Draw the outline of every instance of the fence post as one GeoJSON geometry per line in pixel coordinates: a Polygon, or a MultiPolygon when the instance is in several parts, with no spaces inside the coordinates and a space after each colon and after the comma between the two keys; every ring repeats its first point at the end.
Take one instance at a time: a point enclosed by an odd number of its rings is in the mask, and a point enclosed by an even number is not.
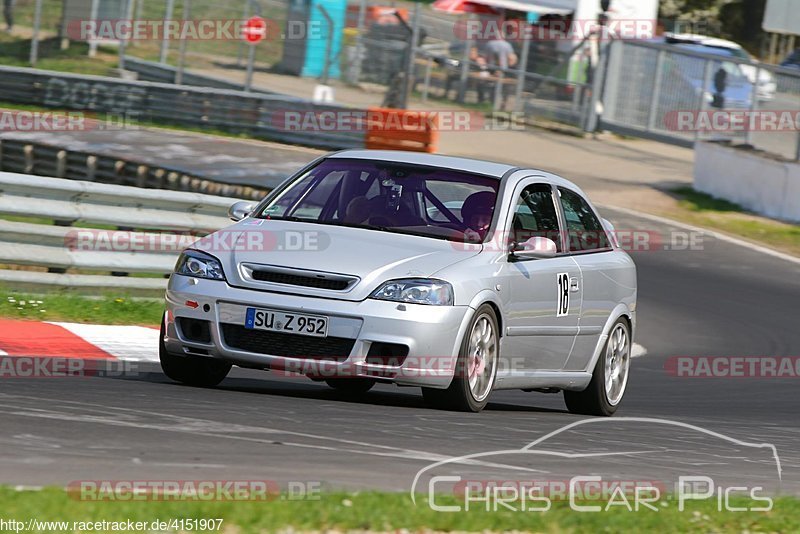
{"type": "MultiPolygon", "coordinates": [[[[125,69],[125,62],[126,40],[124,36],[120,34],[119,38],[118,55],[119,53],[118,68],[120,71],[120,76],[125,69]]],[[[123,16],[130,20],[132,13],[132,6],[133,8],[132,0],[122,0],[122,8],[123,16]]]]}
{"type": "Polygon", "coordinates": [[[498,71],[497,78],[494,89],[493,104],[493,111],[498,111],[502,106],[501,102],[503,94],[504,89],[504,85],[505,69],[499,69],[498,71]]]}
{"type": "MultiPolygon", "coordinates": [[[[95,57],[97,49],[97,36],[93,30],[91,33],[91,38],[89,43],[88,57],[95,57]]],[[[91,5],[90,15],[90,19],[96,23],[98,16],[99,4],[99,0],[92,0],[91,5]]]]}
{"type": "MultiPolygon", "coordinates": [[[[187,44],[187,39],[181,39],[179,46],[179,52],[178,65],[175,77],[175,84],[182,84],[183,80],[183,75],[185,67],[185,60],[187,44]]],[[[183,0],[183,20],[188,21],[191,15],[191,0],[183,0]]]]}
{"type": "Polygon", "coordinates": [[[428,101],[429,88],[431,80],[433,59],[432,57],[428,57],[426,64],[424,79],[424,84],[422,98],[423,103],[428,101]]]}
{"type": "Polygon", "coordinates": [[[604,94],[610,93],[615,95],[616,91],[616,86],[613,87],[612,91],[606,91],[606,79],[613,81],[614,85],[618,81],[613,77],[607,76],[612,64],[612,55],[616,56],[618,48],[624,45],[624,41],[616,41],[608,44],[602,49],[605,53],[600,53],[593,78],[592,92],[586,116],[584,131],[590,133],[597,131],[600,121],[598,109],[604,94]]]}
{"type": "MultiPolygon", "coordinates": [[[[167,38],[166,32],[165,30],[162,38],[160,50],[160,54],[159,59],[160,63],[167,63],[169,46],[169,42],[167,38]]],[[[167,0],[164,17],[164,21],[169,21],[172,19],[174,10],[174,0],[167,0]]]]}
{"type": "Polygon", "coordinates": [[[748,126],[745,131],[745,143],[752,146],[752,141],[753,133],[749,127],[752,123],[752,117],[754,117],[755,113],[758,109],[758,92],[760,75],[762,70],[760,66],[756,66],[755,79],[751,93],[750,119],[748,122],[748,126]]]}
{"type": "Polygon", "coordinates": [[[470,53],[472,46],[471,32],[469,30],[468,25],[473,19],[471,16],[467,21],[467,38],[462,56],[462,60],[457,97],[457,102],[464,103],[466,96],[468,80],[469,80],[470,57],[470,53]]]}
{"type": "Polygon", "coordinates": [[[36,0],[36,7],[33,16],[33,35],[31,38],[31,54],[30,61],[31,67],[36,67],[36,62],[39,58],[39,28],[42,23],[42,0],[36,0]]]}
{"type": "Polygon", "coordinates": [[[416,49],[420,34],[420,28],[421,14],[420,1],[414,2],[414,11],[412,25],[412,30],[409,45],[407,58],[406,71],[404,82],[404,88],[402,98],[402,107],[407,109],[414,83],[416,49]]]}
{"type": "MultiPolygon", "coordinates": [[[[708,60],[703,60],[705,61],[703,86],[700,92],[699,98],[700,100],[698,107],[699,112],[701,115],[707,110],[706,94],[710,88],[712,82],[713,70],[713,63],[708,60]]],[[[699,142],[701,139],[701,130],[698,128],[695,135],[695,142],[699,142]]]]}
{"type": "Polygon", "coordinates": [[[796,161],[800,162],[800,133],[798,133],[797,140],[796,160],[796,161]]]}
{"type": "MultiPolygon", "coordinates": [[[[242,40],[240,40],[237,50],[237,57],[236,64],[240,68],[243,55],[244,47],[248,45],[242,40]]],[[[245,0],[242,17],[242,20],[245,21],[249,19],[250,11],[250,0],[245,0]]]]}
{"type": "Polygon", "coordinates": [[[333,19],[332,19],[327,10],[323,5],[320,4],[317,6],[325,19],[328,26],[328,32],[326,38],[325,59],[323,69],[323,73],[321,78],[321,82],[323,85],[327,85],[329,81],[329,73],[331,60],[332,42],[334,35],[335,28],[333,19]]]}
{"type": "Polygon", "coordinates": [[[356,46],[356,63],[354,71],[354,78],[353,82],[357,84],[360,82],[364,50],[364,33],[366,30],[366,22],[367,0],[360,0],[357,25],[356,46]]]}
{"type": "Polygon", "coordinates": [[[258,43],[250,42],[248,44],[248,57],[246,69],[246,74],[245,78],[244,87],[243,87],[245,92],[250,92],[252,85],[254,70],[255,53],[257,44],[258,43]]]}
{"type": "Polygon", "coordinates": [[[656,65],[656,72],[654,89],[652,95],[650,106],[648,113],[648,122],[647,131],[653,131],[656,127],[656,121],[658,106],[661,95],[661,87],[663,80],[663,68],[666,52],[663,50],[659,50],[658,53],[656,65]]]}
{"type": "Polygon", "coordinates": [[[531,33],[531,26],[526,23],[524,27],[523,42],[520,60],[518,68],[517,81],[515,93],[515,102],[514,109],[517,113],[523,111],[522,94],[524,89],[524,85],[527,78],[527,69],[529,56],[531,33]]]}

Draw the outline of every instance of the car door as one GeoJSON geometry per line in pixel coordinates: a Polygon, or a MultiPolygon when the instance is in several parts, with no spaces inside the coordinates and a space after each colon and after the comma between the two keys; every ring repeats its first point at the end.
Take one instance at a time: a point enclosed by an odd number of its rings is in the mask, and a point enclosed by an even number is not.
{"type": "Polygon", "coordinates": [[[506,222],[510,240],[522,243],[533,237],[547,237],[556,242],[558,250],[556,257],[545,259],[522,259],[509,254],[502,264],[504,286],[502,292],[506,300],[506,319],[503,349],[504,358],[514,371],[523,373],[543,370],[556,371],[563,369],[568,358],[578,331],[581,300],[579,281],[580,273],[576,263],[563,249],[558,210],[552,185],[527,179],[519,185],[514,195],[515,200],[506,222]]]}
{"type": "Polygon", "coordinates": [[[566,366],[567,370],[583,370],[589,364],[605,325],[618,302],[614,271],[627,266],[612,248],[611,243],[600,218],[586,200],[578,193],[560,186],[557,190],[566,229],[567,245],[572,258],[579,267],[582,298],[582,308],[580,313],[579,330],[573,350],[566,366]]]}

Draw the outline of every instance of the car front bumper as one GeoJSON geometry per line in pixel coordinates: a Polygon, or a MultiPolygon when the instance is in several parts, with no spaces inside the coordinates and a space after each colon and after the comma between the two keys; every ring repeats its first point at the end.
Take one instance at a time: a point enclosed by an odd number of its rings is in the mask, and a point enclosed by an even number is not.
{"type": "MultiPolygon", "coordinates": [[[[167,312],[165,316],[165,347],[171,354],[224,359],[244,367],[268,369],[323,378],[348,377],[375,377],[402,385],[444,388],[451,383],[461,338],[473,311],[469,306],[433,306],[408,304],[370,299],[356,302],[259,291],[233,287],[224,282],[172,275],[166,294],[167,312]],[[337,362],[271,355],[268,347],[253,353],[227,345],[221,324],[243,325],[246,307],[263,308],[329,317],[328,335],[355,340],[351,350],[337,362]],[[388,366],[365,362],[371,345],[376,342],[399,344],[408,346],[408,355],[400,366],[388,366]],[[189,340],[177,325],[175,320],[182,317],[210,322],[210,342],[204,343],[189,340]]],[[[276,334],[295,336],[309,342],[315,339],[293,334],[276,334]]]]}

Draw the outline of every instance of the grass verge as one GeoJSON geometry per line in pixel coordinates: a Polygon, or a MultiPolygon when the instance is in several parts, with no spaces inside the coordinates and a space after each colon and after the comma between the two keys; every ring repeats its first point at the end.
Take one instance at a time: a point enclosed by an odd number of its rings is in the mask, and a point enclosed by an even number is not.
{"type": "Polygon", "coordinates": [[[800,226],[769,219],[749,213],[741,206],[697,191],[689,187],[683,187],[672,191],[678,201],[678,208],[662,214],[689,224],[715,230],[743,238],[754,243],[776,249],[800,257],[800,226]]]}
{"type": "MultiPolygon", "coordinates": [[[[555,502],[548,512],[488,511],[478,505],[467,512],[445,513],[432,510],[421,495],[415,507],[406,493],[323,493],[317,500],[294,500],[285,495],[270,502],[235,502],[227,501],[197,502],[175,501],[102,502],[77,500],[61,489],[50,488],[39,491],[16,491],[10,488],[0,488],[4,519],[51,521],[70,521],[68,531],[81,532],[89,530],[71,522],[118,521],[169,521],[173,519],[222,519],[221,532],[262,532],[292,529],[298,531],[350,530],[391,531],[401,529],[412,531],[455,531],[478,532],[516,531],[561,533],[630,532],[796,532],[800,530],[800,500],[793,498],[776,499],[771,512],[717,512],[717,499],[687,503],[687,511],[680,512],[672,500],[659,510],[628,511],[623,505],[598,513],[576,513],[565,502],[555,502]]],[[[464,505],[452,496],[437,497],[437,504],[464,505]]]]}
{"type": "MultiPolygon", "coordinates": [[[[42,39],[39,44],[39,59],[35,68],[39,69],[78,73],[86,75],[108,76],[111,68],[117,67],[117,55],[105,47],[98,48],[97,55],[93,58],[88,57],[88,44],[81,42],[75,42],[66,50],[60,50],[60,40],[54,37],[42,39]]],[[[0,32],[0,64],[5,66],[24,67],[29,67],[30,39],[19,39],[0,32]]]]}
{"type": "Polygon", "coordinates": [[[100,296],[87,296],[72,294],[66,291],[50,291],[41,293],[25,292],[11,289],[6,286],[0,286],[0,317],[6,318],[45,321],[59,321],[98,324],[110,324],[158,326],[164,309],[164,303],[159,299],[134,298],[124,293],[107,293],[100,296]]]}

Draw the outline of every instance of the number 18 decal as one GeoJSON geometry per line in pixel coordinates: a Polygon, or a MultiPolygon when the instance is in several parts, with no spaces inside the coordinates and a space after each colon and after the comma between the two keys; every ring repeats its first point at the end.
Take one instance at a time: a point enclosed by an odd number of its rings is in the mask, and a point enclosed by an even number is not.
{"type": "Polygon", "coordinates": [[[568,273],[560,273],[557,275],[558,281],[558,300],[557,317],[567,316],[569,314],[570,300],[570,282],[568,273]]]}

